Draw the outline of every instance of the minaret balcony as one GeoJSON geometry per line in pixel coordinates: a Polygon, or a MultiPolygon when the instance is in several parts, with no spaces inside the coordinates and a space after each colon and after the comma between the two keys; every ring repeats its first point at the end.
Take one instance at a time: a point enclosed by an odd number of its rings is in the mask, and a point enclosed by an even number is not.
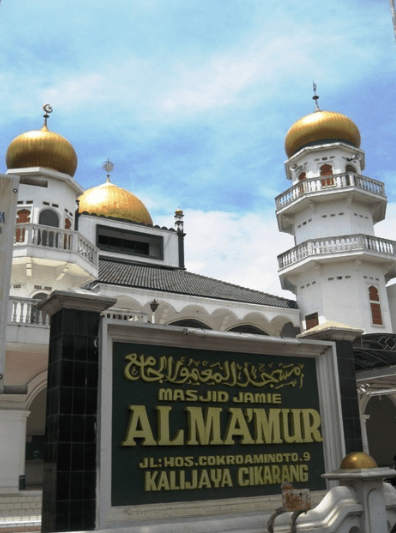
{"type": "Polygon", "coordinates": [[[385,188],[382,182],[354,173],[345,173],[304,179],[276,197],[276,213],[280,230],[291,233],[293,228],[291,219],[295,213],[307,208],[313,202],[326,202],[331,197],[337,199],[347,198],[371,205],[373,217],[373,222],[376,223],[384,219],[387,200],[385,193],[385,188]]]}
{"type": "Polygon", "coordinates": [[[296,273],[303,270],[306,266],[308,262],[313,261],[320,263],[327,262],[338,262],[341,260],[354,258],[363,260],[369,262],[375,262],[377,265],[382,263],[386,272],[385,277],[387,281],[396,275],[396,242],[372,236],[361,234],[348,235],[322,238],[308,240],[278,256],[279,275],[283,276],[290,272],[296,273]]]}
{"type": "Polygon", "coordinates": [[[74,274],[77,278],[81,278],[82,282],[96,278],[98,269],[98,248],[91,243],[82,235],[76,231],[29,223],[16,225],[14,242],[13,259],[14,264],[30,262],[30,260],[48,268],[52,267],[57,268],[61,265],[66,265],[70,274],[74,274]]]}

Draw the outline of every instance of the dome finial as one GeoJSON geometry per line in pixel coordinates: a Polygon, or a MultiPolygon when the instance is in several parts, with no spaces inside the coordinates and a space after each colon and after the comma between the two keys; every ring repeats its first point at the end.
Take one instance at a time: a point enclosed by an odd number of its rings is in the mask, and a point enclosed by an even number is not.
{"type": "Polygon", "coordinates": [[[109,159],[103,164],[103,168],[107,173],[107,183],[111,182],[110,181],[110,173],[113,171],[114,165],[109,159]]]}
{"type": "Polygon", "coordinates": [[[318,102],[319,96],[316,94],[317,86],[315,82],[313,82],[313,88],[314,96],[312,98],[315,102],[315,111],[320,111],[320,109],[318,105],[318,102]]]}
{"type": "Polygon", "coordinates": [[[42,107],[45,113],[44,116],[44,126],[47,127],[47,119],[49,118],[49,114],[53,112],[53,109],[50,104],[44,104],[42,107]]]}

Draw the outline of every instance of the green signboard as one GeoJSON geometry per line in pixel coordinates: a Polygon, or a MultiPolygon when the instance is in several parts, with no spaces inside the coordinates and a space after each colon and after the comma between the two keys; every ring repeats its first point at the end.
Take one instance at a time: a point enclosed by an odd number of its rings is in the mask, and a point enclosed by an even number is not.
{"type": "Polygon", "coordinates": [[[320,476],[324,471],[323,444],[315,358],[215,351],[117,342],[113,344],[112,462],[112,506],[257,496],[279,493],[283,481],[292,482],[295,488],[308,487],[312,490],[325,490],[325,483],[320,476]]]}

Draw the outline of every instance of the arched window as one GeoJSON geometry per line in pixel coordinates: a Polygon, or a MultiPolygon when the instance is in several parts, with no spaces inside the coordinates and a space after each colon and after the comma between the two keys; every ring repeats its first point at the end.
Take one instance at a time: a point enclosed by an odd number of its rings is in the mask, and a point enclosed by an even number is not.
{"type": "Polygon", "coordinates": [[[26,209],[22,209],[17,212],[17,218],[16,223],[18,224],[25,223],[29,223],[30,221],[30,210],[26,209]]]}
{"type": "Polygon", "coordinates": [[[42,225],[54,227],[59,227],[59,218],[58,214],[54,211],[52,210],[46,209],[42,211],[41,212],[39,216],[39,224],[42,225]]]}
{"type": "MultiPolygon", "coordinates": [[[[30,223],[30,210],[26,209],[22,209],[17,212],[17,215],[16,224],[21,224],[30,223]]],[[[24,242],[25,240],[25,228],[16,228],[16,242],[24,242]]]]}
{"type": "MultiPolygon", "coordinates": [[[[38,240],[38,244],[42,246],[58,247],[58,233],[53,231],[45,230],[39,230],[38,240]]],[[[44,226],[48,226],[52,227],[59,228],[59,217],[57,213],[52,210],[46,209],[40,212],[39,219],[39,224],[44,226]]]]}
{"type": "Polygon", "coordinates": [[[370,305],[371,311],[372,321],[373,325],[383,325],[383,323],[380,302],[379,293],[378,289],[374,286],[370,286],[368,290],[369,294],[370,305]]]}
{"type": "Polygon", "coordinates": [[[323,176],[333,175],[333,171],[332,166],[328,164],[325,164],[320,167],[320,175],[323,176]]]}
{"type": "MultiPolygon", "coordinates": [[[[302,181],[306,180],[306,172],[301,172],[299,176],[298,177],[298,181],[300,182],[304,182],[302,181]]],[[[300,194],[303,194],[305,192],[305,188],[306,184],[301,183],[299,186],[299,190],[300,194]]]]}
{"type": "Polygon", "coordinates": [[[369,288],[369,295],[370,301],[379,301],[379,295],[377,287],[371,286],[369,288]]]}
{"type": "MultiPolygon", "coordinates": [[[[72,236],[69,234],[65,234],[64,237],[64,249],[71,249],[71,240],[72,236]]],[[[67,230],[71,229],[71,225],[72,225],[71,221],[69,218],[65,218],[64,227],[67,230]]]]}
{"type": "Polygon", "coordinates": [[[354,183],[354,177],[349,175],[350,173],[355,174],[356,172],[356,171],[355,167],[349,164],[347,164],[345,170],[347,174],[345,177],[345,185],[348,186],[354,183]]]}
{"type": "MultiPolygon", "coordinates": [[[[327,164],[323,164],[320,168],[320,176],[332,176],[333,174],[333,169],[331,165],[327,164]]],[[[325,178],[327,179],[322,179],[321,182],[323,187],[330,186],[334,185],[334,178],[325,178]]]]}
{"type": "Polygon", "coordinates": [[[346,166],[346,172],[351,173],[356,173],[356,171],[355,167],[349,164],[347,165],[346,166]]]}
{"type": "MultiPolygon", "coordinates": [[[[46,321],[47,315],[41,311],[38,311],[35,306],[34,306],[32,310],[31,317],[31,323],[36,324],[45,325],[46,321]]],[[[37,304],[45,300],[48,296],[48,294],[43,292],[38,292],[40,293],[36,293],[33,297],[34,300],[37,300],[37,304]]]]}

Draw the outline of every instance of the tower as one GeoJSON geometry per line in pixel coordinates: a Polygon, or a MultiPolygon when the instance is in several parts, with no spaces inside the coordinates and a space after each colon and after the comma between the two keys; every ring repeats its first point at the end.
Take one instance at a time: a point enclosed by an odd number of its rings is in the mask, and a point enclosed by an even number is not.
{"type": "Polygon", "coordinates": [[[8,147],[6,161],[8,169],[7,174],[20,176],[20,184],[17,204],[15,241],[13,257],[11,296],[15,297],[12,312],[15,319],[23,317],[27,322],[43,319],[33,309],[34,304],[55,289],[63,289],[73,286],[79,286],[92,280],[97,276],[97,251],[93,245],[75,231],[76,205],[76,197],[82,194],[83,190],[73,178],[77,167],[77,157],[74,149],[70,142],[60,135],[49,130],[47,126],[47,120],[53,108],[45,104],[44,124],[41,130],[28,131],[15,138],[8,147]],[[28,304],[25,297],[29,297],[32,301],[28,304]]]}
{"type": "Polygon", "coordinates": [[[279,230],[294,235],[295,246],[278,257],[280,277],[282,288],[290,290],[296,295],[299,308],[302,329],[307,329],[330,320],[361,328],[367,333],[393,332],[386,286],[387,282],[396,275],[396,243],[374,236],[374,225],[385,218],[387,200],[383,183],[361,175],[365,167],[365,153],[360,147],[360,133],[353,121],[339,113],[320,110],[315,92],[314,98],[316,105],[314,112],[298,120],[288,131],[285,141],[285,148],[288,159],[285,164],[287,178],[292,181],[292,186],[276,198],[276,212],[279,230]]]}

